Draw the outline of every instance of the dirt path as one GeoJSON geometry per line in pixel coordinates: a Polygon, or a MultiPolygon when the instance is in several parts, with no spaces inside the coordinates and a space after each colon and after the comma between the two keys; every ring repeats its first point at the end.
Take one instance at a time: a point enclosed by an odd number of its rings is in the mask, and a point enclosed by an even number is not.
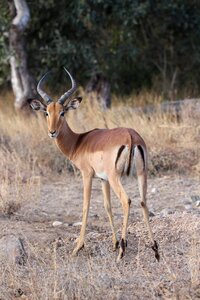
{"type": "MultiPolygon", "coordinates": [[[[94,180],[90,212],[87,230],[86,245],[76,259],[70,257],[81,227],[76,223],[81,221],[82,211],[82,183],[80,178],[69,178],[65,181],[55,181],[43,184],[37,200],[33,202],[27,200],[19,212],[10,218],[0,216],[1,236],[10,234],[22,237],[24,241],[29,258],[29,263],[24,267],[24,271],[15,270],[17,279],[13,281],[12,288],[4,272],[1,278],[4,283],[0,289],[1,299],[12,299],[13,291],[20,288],[23,292],[25,299],[102,299],[106,297],[110,299],[198,299],[200,292],[199,266],[200,262],[200,224],[199,220],[200,214],[200,209],[197,205],[200,194],[199,181],[191,178],[166,176],[159,178],[150,178],[148,186],[148,205],[150,209],[152,227],[160,247],[161,257],[160,263],[156,262],[152,251],[148,244],[148,239],[146,229],[142,219],[138,189],[136,180],[129,182],[125,182],[125,188],[132,200],[130,218],[128,230],[128,246],[125,257],[120,264],[115,263],[117,254],[112,252],[111,233],[107,216],[104,210],[100,181],[94,180]],[[60,226],[53,227],[53,221],[63,222],[60,226]],[[56,248],[56,259],[55,256],[55,244],[56,248]]],[[[122,221],[122,211],[119,201],[112,195],[112,203],[115,222],[120,234],[120,229],[122,221]]]]}
{"type": "MultiPolygon", "coordinates": [[[[82,211],[82,195],[83,191],[81,178],[69,178],[64,181],[59,181],[42,184],[39,199],[32,203],[28,202],[20,212],[30,220],[53,221],[58,220],[67,223],[77,222],[81,221],[82,211]]],[[[163,214],[186,211],[191,211],[196,212],[200,210],[192,205],[192,199],[199,198],[200,200],[200,188],[199,181],[191,178],[181,177],[166,176],[159,178],[152,178],[148,180],[148,204],[150,211],[156,214],[163,214]]],[[[104,222],[108,220],[103,205],[103,199],[101,189],[101,182],[97,179],[93,179],[93,185],[90,212],[90,218],[92,223],[93,218],[99,218],[104,222]]],[[[139,216],[141,215],[139,193],[136,179],[131,180],[125,180],[124,185],[125,189],[132,200],[130,222],[135,220],[139,216]]],[[[119,216],[122,216],[121,204],[112,192],[112,200],[113,212],[117,220],[119,220],[119,216]]]]}

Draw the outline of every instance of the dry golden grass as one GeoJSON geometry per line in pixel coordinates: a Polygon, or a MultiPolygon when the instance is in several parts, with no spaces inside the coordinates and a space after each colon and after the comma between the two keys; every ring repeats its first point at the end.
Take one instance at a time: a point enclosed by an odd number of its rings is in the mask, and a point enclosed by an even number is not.
{"type": "MultiPolygon", "coordinates": [[[[166,171],[177,170],[177,172],[189,171],[199,175],[199,150],[197,146],[200,140],[200,127],[197,119],[187,118],[187,108],[184,114],[184,119],[180,120],[158,111],[154,113],[147,115],[135,112],[134,108],[138,102],[143,106],[148,96],[147,92],[146,94],[131,98],[126,101],[115,101],[111,109],[104,112],[100,108],[97,103],[91,103],[85,96],[81,105],[77,111],[70,111],[67,116],[67,120],[74,131],[81,132],[95,128],[129,127],[133,128],[140,133],[146,142],[149,150],[149,164],[150,172],[154,174],[160,171],[166,171]]],[[[32,176],[46,175],[50,173],[57,174],[70,170],[70,164],[66,163],[66,159],[58,150],[53,142],[48,138],[45,117],[40,112],[35,115],[23,115],[14,111],[12,103],[12,94],[5,94],[0,97],[0,126],[1,130],[0,141],[0,168],[8,173],[10,179],[14,175],[18,174],[24,181],[32,176]]],[[[154,102],[159,103],[161,99],[155,96],[154,102]]],[[[150,102],[153,102],[153,95],[149,94],[150,102]]],[[[84,95],[83,91],[79,92],[84,95]]],[[[0,176],[4,176],[1,172],[0,176]]]]}

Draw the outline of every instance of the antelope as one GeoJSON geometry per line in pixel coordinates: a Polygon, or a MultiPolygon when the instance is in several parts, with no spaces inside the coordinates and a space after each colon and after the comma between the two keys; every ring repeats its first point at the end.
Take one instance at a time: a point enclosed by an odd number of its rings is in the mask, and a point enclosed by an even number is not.
{"type": "Polygon", "coordinates": [[[81,231],[75,248],[72,255],[76,255],[84,246],[84,242],[90,202],[92,184],[92,180],[95,176],[101,179],[104,202],[104,206],[108,216],[112,232],[113,247],[115,251],[119,247],[118,261],[124,256],[127,243],[126,239],[129,214],[131,201],[128,197],[122,185],[121,180],[122,176],[132,176],[134,167],[135,167],[138,180],[139,190],[143,215],[148,231],[153,251],[154,250],[156,259],[159,260],[159,255],[157,242],[154,239],[151,227],[149,221],[149,214],[146,202],[147,184],[147,151],[145,143],[141,136],[132,128],[96,129],[82,133],[75,133],[69,126],[65,118],[65,114],[70,110],[77,109],[82,101],[82,97],[70,98],[74,93],[77,87],[76,82],[68,70],[64,68],[71,81],[71,88],[66,92],[55,102],[50,97],[43,89],[43,85],[48,72],[39,81],[37,87],[37,91],[44,101],[42,102],[37,99],[33,99],[30,104],[33,110],[44,112],[47,118],[48,134],[50,138],[54,139],[58,147],[61,151],[81,172],[83,181],[83,210],[81,231]],[[123,213],[123,222],[120,242],[118,241],[113,221],[110,193],[110,186],[121,202],[123,213]]]}

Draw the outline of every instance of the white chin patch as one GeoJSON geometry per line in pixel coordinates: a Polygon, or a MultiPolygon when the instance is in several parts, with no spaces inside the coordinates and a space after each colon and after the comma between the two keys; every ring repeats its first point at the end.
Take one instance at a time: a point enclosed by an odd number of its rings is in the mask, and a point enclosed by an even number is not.
{"type": "Polygon", "coordinates": [[[53,139],[57,138],[58,134],[58,133],[53,134],[53,135],[50,133],[48,133],[48,136],[52,139],[53,139]]]}

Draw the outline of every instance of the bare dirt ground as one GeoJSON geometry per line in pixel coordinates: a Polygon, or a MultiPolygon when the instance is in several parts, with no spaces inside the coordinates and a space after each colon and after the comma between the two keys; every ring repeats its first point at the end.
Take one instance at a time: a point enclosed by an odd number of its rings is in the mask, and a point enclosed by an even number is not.
{"type": "MultiPolygon", "coordinates": [[[[18,297],[22,299],[158,299],[200,299],[200,209],[198,201],[200,194],[199,180],[182,176],[169,175],[158,178],[150,178],[148,182],[148,204],[151,214],[151,223],[155,237],[159,245],[161,260],[157,262],[149,243],[146,227],[143,222],[136,179],[125,182],[124,186],[132,201],[128,232],[128,245],[125,256],[120,263],[116,262],[117,253],[112,250],[111,231],[106,213],[104,209],[100,183],[96,178],[93,182],[93,189],[84,250],[80,251],[77,257],[72,257],[71,253],[75,245],[75,241],[79,234],[80,226],[82,211],[82,179],[73,177],[54,179],[42,183],[40,189],[36,185],[35,192],[35,201],[31,198],[24,203],[19,211],[9,217],[4,215],[0,216],[1,237],[10,236],[20,237],[23,241],[27,257],[24,264],[12,264],[9,257],[1,259],[0,300],[14,299],[18,297]],[[58,226],[52,226],[55,221],[63,222],[58,226]]],[[[122,221],[122,212],[119,200],[112,194],[113,214],[119,237],[122,221]]]]}

